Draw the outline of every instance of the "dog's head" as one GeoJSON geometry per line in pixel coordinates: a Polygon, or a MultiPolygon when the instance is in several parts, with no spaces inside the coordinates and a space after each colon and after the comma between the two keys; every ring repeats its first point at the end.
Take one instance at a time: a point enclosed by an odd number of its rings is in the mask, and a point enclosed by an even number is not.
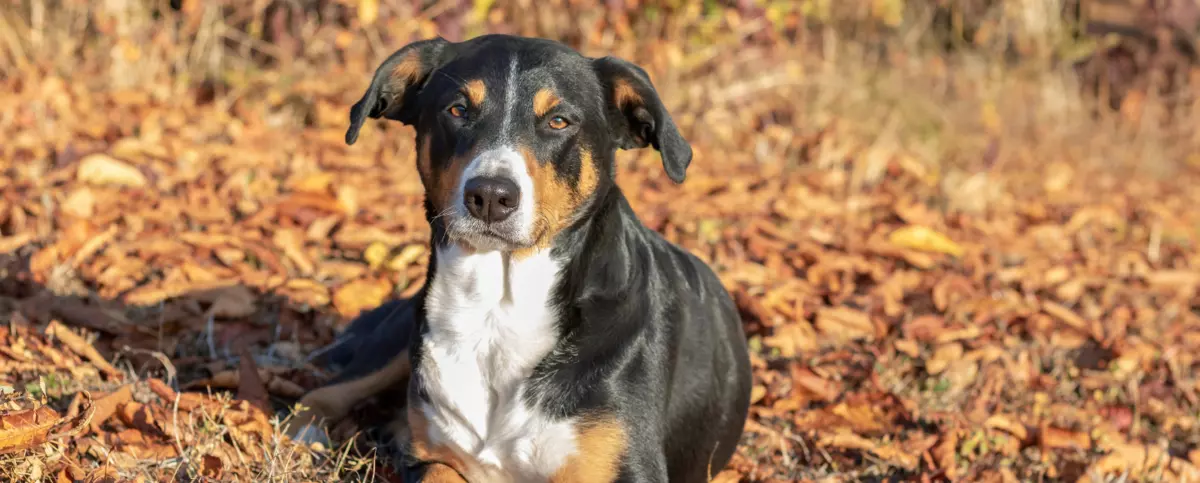
{"type": "Polygon", "coordinates": [[[652,146],[660,152],[667,175],[676,182],[682,182],[693,152],[677,129],[643,68],[615,57],[589,58],[556,41],[489,34],[455,44],[439,38],[414,42],[392,54],[377,69],[364,97],[352,107],[346,142],[353,145],[366,118],[382,117],[413,126],[417,134],[418,170],[426,192],[426,210],[439,241],[459,244],[477,251],[525,251],[550,246],[559,232],[585,215],[598,193],[613,186],[615,150],[652,146]]]}

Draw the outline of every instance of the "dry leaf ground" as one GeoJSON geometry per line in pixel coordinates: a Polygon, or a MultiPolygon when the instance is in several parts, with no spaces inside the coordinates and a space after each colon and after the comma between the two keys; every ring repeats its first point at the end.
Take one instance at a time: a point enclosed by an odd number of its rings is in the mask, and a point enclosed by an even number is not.
{"type": "MultiPolygon", "coordinates": [[[[1087,69],[1052,68],[1043,40],[1058,39],[1055,21],[1034,22],[1040,2],[972,11],[974,50],[923,51],[922,19],[944,18],[900,2],[767,2],[670,8],[671,2],[612,3],[442,2],[423,10],[405,1],[316,2],[322,13],[290,11],[295,2],[178,2],[179,12],[157,2],[12,2],[0,8],[0,248],[0,472],[6,481],[294,481],[391,479],[368,428],[389,406],[367,404],[332,432],[338,448],[302,447],[280,435],[278,414],[330,374],[311,356],[358,312],[413,292],[423,282],[426,236],[409,128],[379,122],[352,148],[343,142],[347,112],[378,60],[411,39],[440,33],[453,39],[498,30],[565,39],[590,54],[615,53],[645,65],[697,153],[685,184],[673,185],[651,151],[620,153],[620,182],[645,222],[711,263],[739,302],[754,355],[754,404],[741,449],[717,481],[1200,481],[1200,212],[1199,103],[1185,91],[1156,91],[1134,81],[1104,92],[1113,105],[1089,103],[1087,69]],[[1020,62],[988,49],[1005,42],[1023,56],[1020,62]]],[[[1185,63],[1175,71],[1178,82],[1200,80],[1185,63]]]]}

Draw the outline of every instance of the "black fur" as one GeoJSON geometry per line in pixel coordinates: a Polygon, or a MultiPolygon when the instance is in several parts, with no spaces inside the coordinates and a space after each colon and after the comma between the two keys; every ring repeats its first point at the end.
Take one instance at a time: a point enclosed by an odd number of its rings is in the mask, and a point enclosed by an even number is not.
{"type": "MultiPolygon", "coordinates": [[[[508,60],[513,52],[520,56],[521,86],[552,85],[563,99],[552,115],[566,116],[572,123],[571,132],[543,133],[528,108],[514,113],[522,127],[514,134],[566,182],[577,183],[584,168],[580,147],[590,150],[599,181],[573,224],[558,233],[551,244],[555,257],[568,261],[554,299],[560,310],[558,347],[536,367],[530,381],[529,401],[551,415],[565,418],[599,411],[617,416],[629,435],[619,481],[699,482],[720,471],[733,455],[748,412],[751,376],[745,338],[734,302],[710,268],[697,258],[640,223],[614,179],[614,150],[652,146],[661,153],[665,171],[674,182],[683,182],[693,150],[678,131],[645,72],[634,64],[611,57],[589,59],[561,44],[547,40],[491,35],[456,44],[437,39],[407,45],[381,65],[363,98],[352,108],[346,141],[353,144],[366,118],[388,117],[415,126],[419,140],[428,137],[433,169],[446,168],[450,159],[501,141],[495,135],[501,103],[485,103],[484,111],[457,118],[445,115],[447,105],[463,100],[458,88],[469,78],[501,86],[509,72],[508,60]],[[396,62],[415,51],[420,55],[423,70],[415,84],[396,86],[387,77],[396,62]],[[611,88],[618,80],[632,86],[644,102],[622,109],[615,106],[611,88]]],[[[362,362],[350,361],[340,381],[368,373],[409,344],[415,384],[420,387],[419,367],[425,308],[423,289],[410,301],[389,303],[388,314],[406,311],[402,317],[388,318],[381,309],[360,317],[351,329],[375,335],[375,340],[347,346],[362,362]]],[[[444,232],[427,198],[426,209],[432,228],[431,243],[441,242],[444,232]]],[[[429,279],[436,277],[436,250],[431,250],[429,279]]]]}

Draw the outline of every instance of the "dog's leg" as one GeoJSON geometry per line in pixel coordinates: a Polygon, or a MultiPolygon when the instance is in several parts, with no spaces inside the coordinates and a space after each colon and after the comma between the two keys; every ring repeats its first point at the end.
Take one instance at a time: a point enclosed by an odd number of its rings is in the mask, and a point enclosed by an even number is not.
{"type": "Polygon", "coordinates": [[[466,483],[466,480],[457,472],[449,466],[441,463],[430,463],[425,466],[420,481],[424,482],[439,483],[466,483]]]}
{"type": "Polygon", "coordinates": [[[406,349],[394,357],[382,368],[363,377],[320,388],[305,395],[299,402],[306,408],[297,413],[288,428],[288,435],[294,439],[305,441],[319,441],[319,436],[311,434],[314,430],[314,423],[321,421],[335,421],[344,417],[356,403],[394,385],[406,380],[411,372],[409,355],[406,349]]]}

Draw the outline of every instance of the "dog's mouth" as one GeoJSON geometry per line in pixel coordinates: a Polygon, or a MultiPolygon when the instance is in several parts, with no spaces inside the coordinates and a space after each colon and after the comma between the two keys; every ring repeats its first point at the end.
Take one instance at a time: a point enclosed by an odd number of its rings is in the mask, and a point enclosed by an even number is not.
{"type": "Polygon", "coordinates": [[[533,245],[513,227],[508,223],[487,224],[468,217],[459,217],[446,223],[446,237],[448,242],[465,244],[477,251],[514,251],[533,245]]]}

